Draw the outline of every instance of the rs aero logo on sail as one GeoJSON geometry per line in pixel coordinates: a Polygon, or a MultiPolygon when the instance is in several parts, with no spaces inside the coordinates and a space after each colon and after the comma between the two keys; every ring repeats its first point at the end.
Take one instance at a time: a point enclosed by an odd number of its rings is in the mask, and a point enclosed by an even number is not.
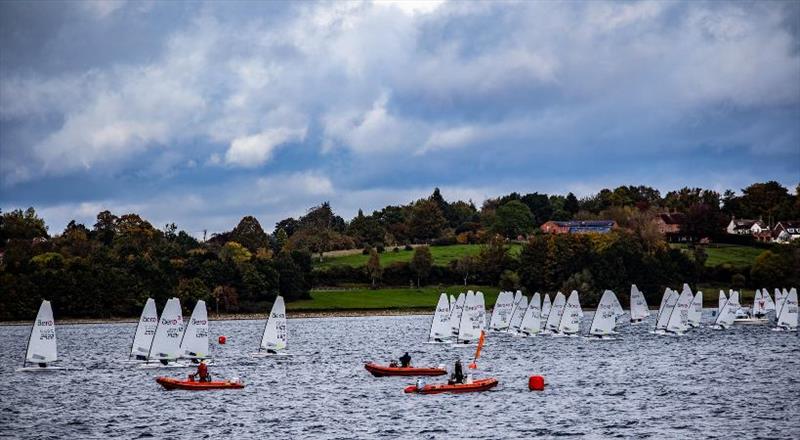
{"type": "Polygon", "coordinates": [[[54,324],[55,323],[51,320],[46,320],[48,321],[42,320],[37,320],[37,326],[53,326],[54,324]]]}
{"type": "Polygon", "coordinates": [[[168,320],[170,319],[162,318],[161,320],[161,324],[164,325],[176,325],[178,324],[178,320],[176,319],[168,320]]]}

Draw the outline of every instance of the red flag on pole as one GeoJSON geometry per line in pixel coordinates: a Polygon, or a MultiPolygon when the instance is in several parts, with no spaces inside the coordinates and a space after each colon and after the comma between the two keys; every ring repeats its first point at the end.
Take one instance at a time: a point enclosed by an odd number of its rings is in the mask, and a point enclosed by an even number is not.
{"type": "Polygon", "coordinates": [[[484,331],[482,330],[480,334],[478,343],[474,357],[473,361],[469,366],[470,369],[476,369],[477,367],[476,361],[479,359],[481,350],[484,344],[485,337],[484,335],[484,331]]]}

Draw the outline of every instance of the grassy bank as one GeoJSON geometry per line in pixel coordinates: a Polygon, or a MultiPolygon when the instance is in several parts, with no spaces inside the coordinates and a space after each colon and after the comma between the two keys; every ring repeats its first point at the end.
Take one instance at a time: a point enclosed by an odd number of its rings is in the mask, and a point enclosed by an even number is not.
{"type": "Polygon", "coordinates": [[[404,288],[389,288],[374,290],[363,288],[346,290],[316,291],[311,292],[312,299],[292,302],[287,304],[288,311],[314,311],[337,310],[381,309],[408,309],[423,308],[432,309],[436,306],[440,293],[444,292],[457,296],[459,292],[470,290],[483,292],[487,306],[495,303],[499,288],[487,286],[444,286],[442,287],[424,287],[416,289],[404,288]]]}
{"type": "MultiPolygon", "coordinates": [[[[430,248],[434,263],[434,265],[447,265],[451,261],[462,257],[466,255],[476,255],[480,252],[481,245],[471,245],[430,246],[430,248]]],[[[358,252],[358,254],[333,257],[327,257],[321,262],[314,263],[318,267],[324,267],[334,265],[347,265],[356,267],[365,265],[369,257],[358,252]]],[[[385,266],[394,262],[407,262],[411,260],[414,251],[401,248],[395,253],[391,248],[387,248],[385,252],[380,254],[381,264],[385,266]]],[[[510,251],[513,255],[519,253],[521,249],[521,245],[515,243],[510,245],[510,251]]]]}
{"type": "MultiPolygon", "coordinates": [[[[754,247],[738,245],[713,244],[704,247],[708,257],[706,262],[706,266],[716,266],[720,264],[727,263],[737,267],[748,266],[753,264],[756,257],[762,253],[765,249],[754,247]]],[[[686,244],[671,244],[673,248],[681,249],[691,257],[694,256],[686,244]]]]}

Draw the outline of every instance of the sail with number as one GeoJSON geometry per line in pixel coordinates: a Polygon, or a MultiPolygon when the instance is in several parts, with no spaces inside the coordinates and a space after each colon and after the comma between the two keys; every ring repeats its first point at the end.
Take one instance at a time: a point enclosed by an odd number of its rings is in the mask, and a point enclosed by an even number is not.
{"type": "Polygon", "coordinates": [[[689,313],[689,326],[697,328],[700,327],[702,318],[702,298],[703,294],[701,291],[697,291],[693,299],[689,313]]]}
{"type": "Polygon", "coordinates": [[[34,321],[28,343],[25,359],[25,363],[44,364],[54,362],[58,360],[57,351],[57,346],[54,317],[50,301],[44,300],[41,304],[36,317],[34,321]]]}
{"type": "Polygon", "coordinates": [[[130,357],[135,357],[140,360],[145,360],[150,349],[157,325],[158,321],[158,315],[155,302],[152,298],[148,298],[143,309],[135,332],[130,354],[130,357]]]}
{"type": "Polygon", "coordinates": [[[615,302],[616,296],[611,290],[605,290],[598,305],[591,323],[589,334],[593,336],[603,336],[613,334],[616,323],[617,313],[616,315],[615,302]]]}
{"type": "Polygon", "coordinates": [[[288,338],[286,314],[285,303],[283,297],[279,295],[274,302],[267,320],[260,345],[259,351],[262,349],[275,352],[286,349],[288,344],[288,338]]]}
{"type": "Polygon", "coordinates": [[[677,301],[673,307],[666,325],[666,331],[676,334],[683,334],[689,327],[689,315],[694,296],[691,290],[687,284],[684,284],[683,290],[679,296],[677,301]]]}
{"type": "Polygon", "coordinates": [[[466,299],[465,295],[462,291],[458,296],[450,315],[450,323],[451,331],[452,335],[457,336],[459,332],[459,328],[464,307],[465,299],[466,299]]]}
{"type": "Polygon", "coordinates": [[[523,318],[528,306],[528,301],[526,296],[522,295],[520,299],[515,306],[509,326],[508,331],[514,333],[518,332],[523,318]]]}
{"type": "Polygon", "coordinates": [[[545,330],[548,332],[557,332],[559,327],[559,326],[566,302],[566,298],[562,292],[558,292],[555,297],[552,304],[546,323],[545,330]]]}
{"type": "Polygon", "coordinates": [[[204,359],[209,358],[209,325],[206,305],[205,301],[199,300],[196,305],[190,318],[186,325],[180,345],[179,353],[182,358],[193,359],[204,359]]]}
{"type": "Polygon", "coordinates": [[[578,292],[573,290],[566,302],[562,317],[559,324],[558,331],[561,334],[577,334],[580,329],[580,322],[583,316],[583,312],[580,305],[578,292]]]}
{"type": "Polygon", "coordinates": [[[175,360],[180,356],[179,349],[182,336],[183,318],[179,299],[175,298],[171,298],[167,302],[163,310],[155,331],[153,339],[148,355],[148,360],[155,360],[164,361],[175,360]]]}
{"type": "Polygon", "coordinates": [[[762,292],[760,289],[756,289],[754,296],[753,303],[751,311],[751,315],[754,317],[760,317],[766,314],[765,306],[765,302],[763,298],[762,292]]]}
{"type": "Polygon", "coordinates": [[[543,300],[541,313],[542,327],[546,324],[546,321],[549,315],[552,305],[549,293],[546,293],[543,300]]]}
{"type": "Polygon", "coordinates": [[[720,310],[720,312],[716,318],[715,325],[722,328],[728,328],[733,325],[736,315],[736,311],[740,308],[739,299],[739,294],[735,291],[731,291],[728,299],[720,310]]]}
{"type": "Polygon", "coordinates": [[[776,310],[776,306],[771,297],[767,289],[762,289],[761,294],[762,292],[762,300],[764,301],[764,305],[763,309],[765,313],[770,311],[774,311],[776,310]]]}
{"type": "Polygon", "coordinates": [[[450,337],[451,333],[450,322],[450,314],[448,297],[446,293],[442,293],[439,298],[435,311],[432,322],[429,335],[429,340],[440,342],[450,337]]]}
{"type": "Polygon", "coordinates": [[[671,289],[667,288],[662,298],[662,304],[656,322],[656,331],[662,331],[666,330],[668,321],[677,302],[679,297],[679,294],[671,289]]]}
{"type": "Polygon", "coordinates": [[[724,292],[725,291],[720,290],[719,294],[718,303],[717,316],[721,313],[724,306],[727,302],[727,298],[724,292]]]}
{"type": "Polygon", "coordinates": [[[519,329],[520,333],[530,336],[538,334],[541,329],[541,296],[537,291],[533,296],[523,316],[519,329]]]}
{"type": "Polygon", "coordinates": [[[486,329],[486,310],[484,294],[480,291],[475,292],[478,310],[478,314],[477,321],[479,325],[480,330],[482,331],[486,329]]]}
{"type": "Polygon", "coordinates": [[[511,314],[514,304],[513,305],[514,298],[512,292],[499,292],[490,320],[489,328],[496,331],[505,330],[508,328],[511,318],[511,314]]]}
{"type": "Polygon", "coordinates": [[[476,295],[472,291],[468,291],[464,301],[463,311],[461,317],[457,339],[457,344],[470,344],[475,342],[478,340],[480,333],[480,327],[477,322],[478,316],[478,304],[476,295]]]}

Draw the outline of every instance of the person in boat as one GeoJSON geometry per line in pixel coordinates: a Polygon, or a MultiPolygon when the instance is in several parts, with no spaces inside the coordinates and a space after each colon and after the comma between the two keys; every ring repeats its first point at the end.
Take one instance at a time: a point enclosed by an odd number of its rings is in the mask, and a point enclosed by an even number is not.
{"type": "Polygon", "coordinates": [[[207,364],[206,364],[205,360],[201,360],[198,366],[196,374],[191,375],[192,379],[197,378],[201,382],[210,382],[210,376],[208,372],[207,364]]]}
{"type": "Polygon", "coordinates": [[[401,367],[405,368],[410,367],[411,362],[411,358],[408,352],[406,352],[403,356],[399,358],[400,363],[401,367]]]}
{"type": "Polygon", "coordinates": [[[456,384],[456,383],[460,384],[464,382],[464,376],[462,366],[460,360],[461,359],[457,359],[455,363],[453,373],[450,380],[449,379],[449,384],[456,384]]]}

